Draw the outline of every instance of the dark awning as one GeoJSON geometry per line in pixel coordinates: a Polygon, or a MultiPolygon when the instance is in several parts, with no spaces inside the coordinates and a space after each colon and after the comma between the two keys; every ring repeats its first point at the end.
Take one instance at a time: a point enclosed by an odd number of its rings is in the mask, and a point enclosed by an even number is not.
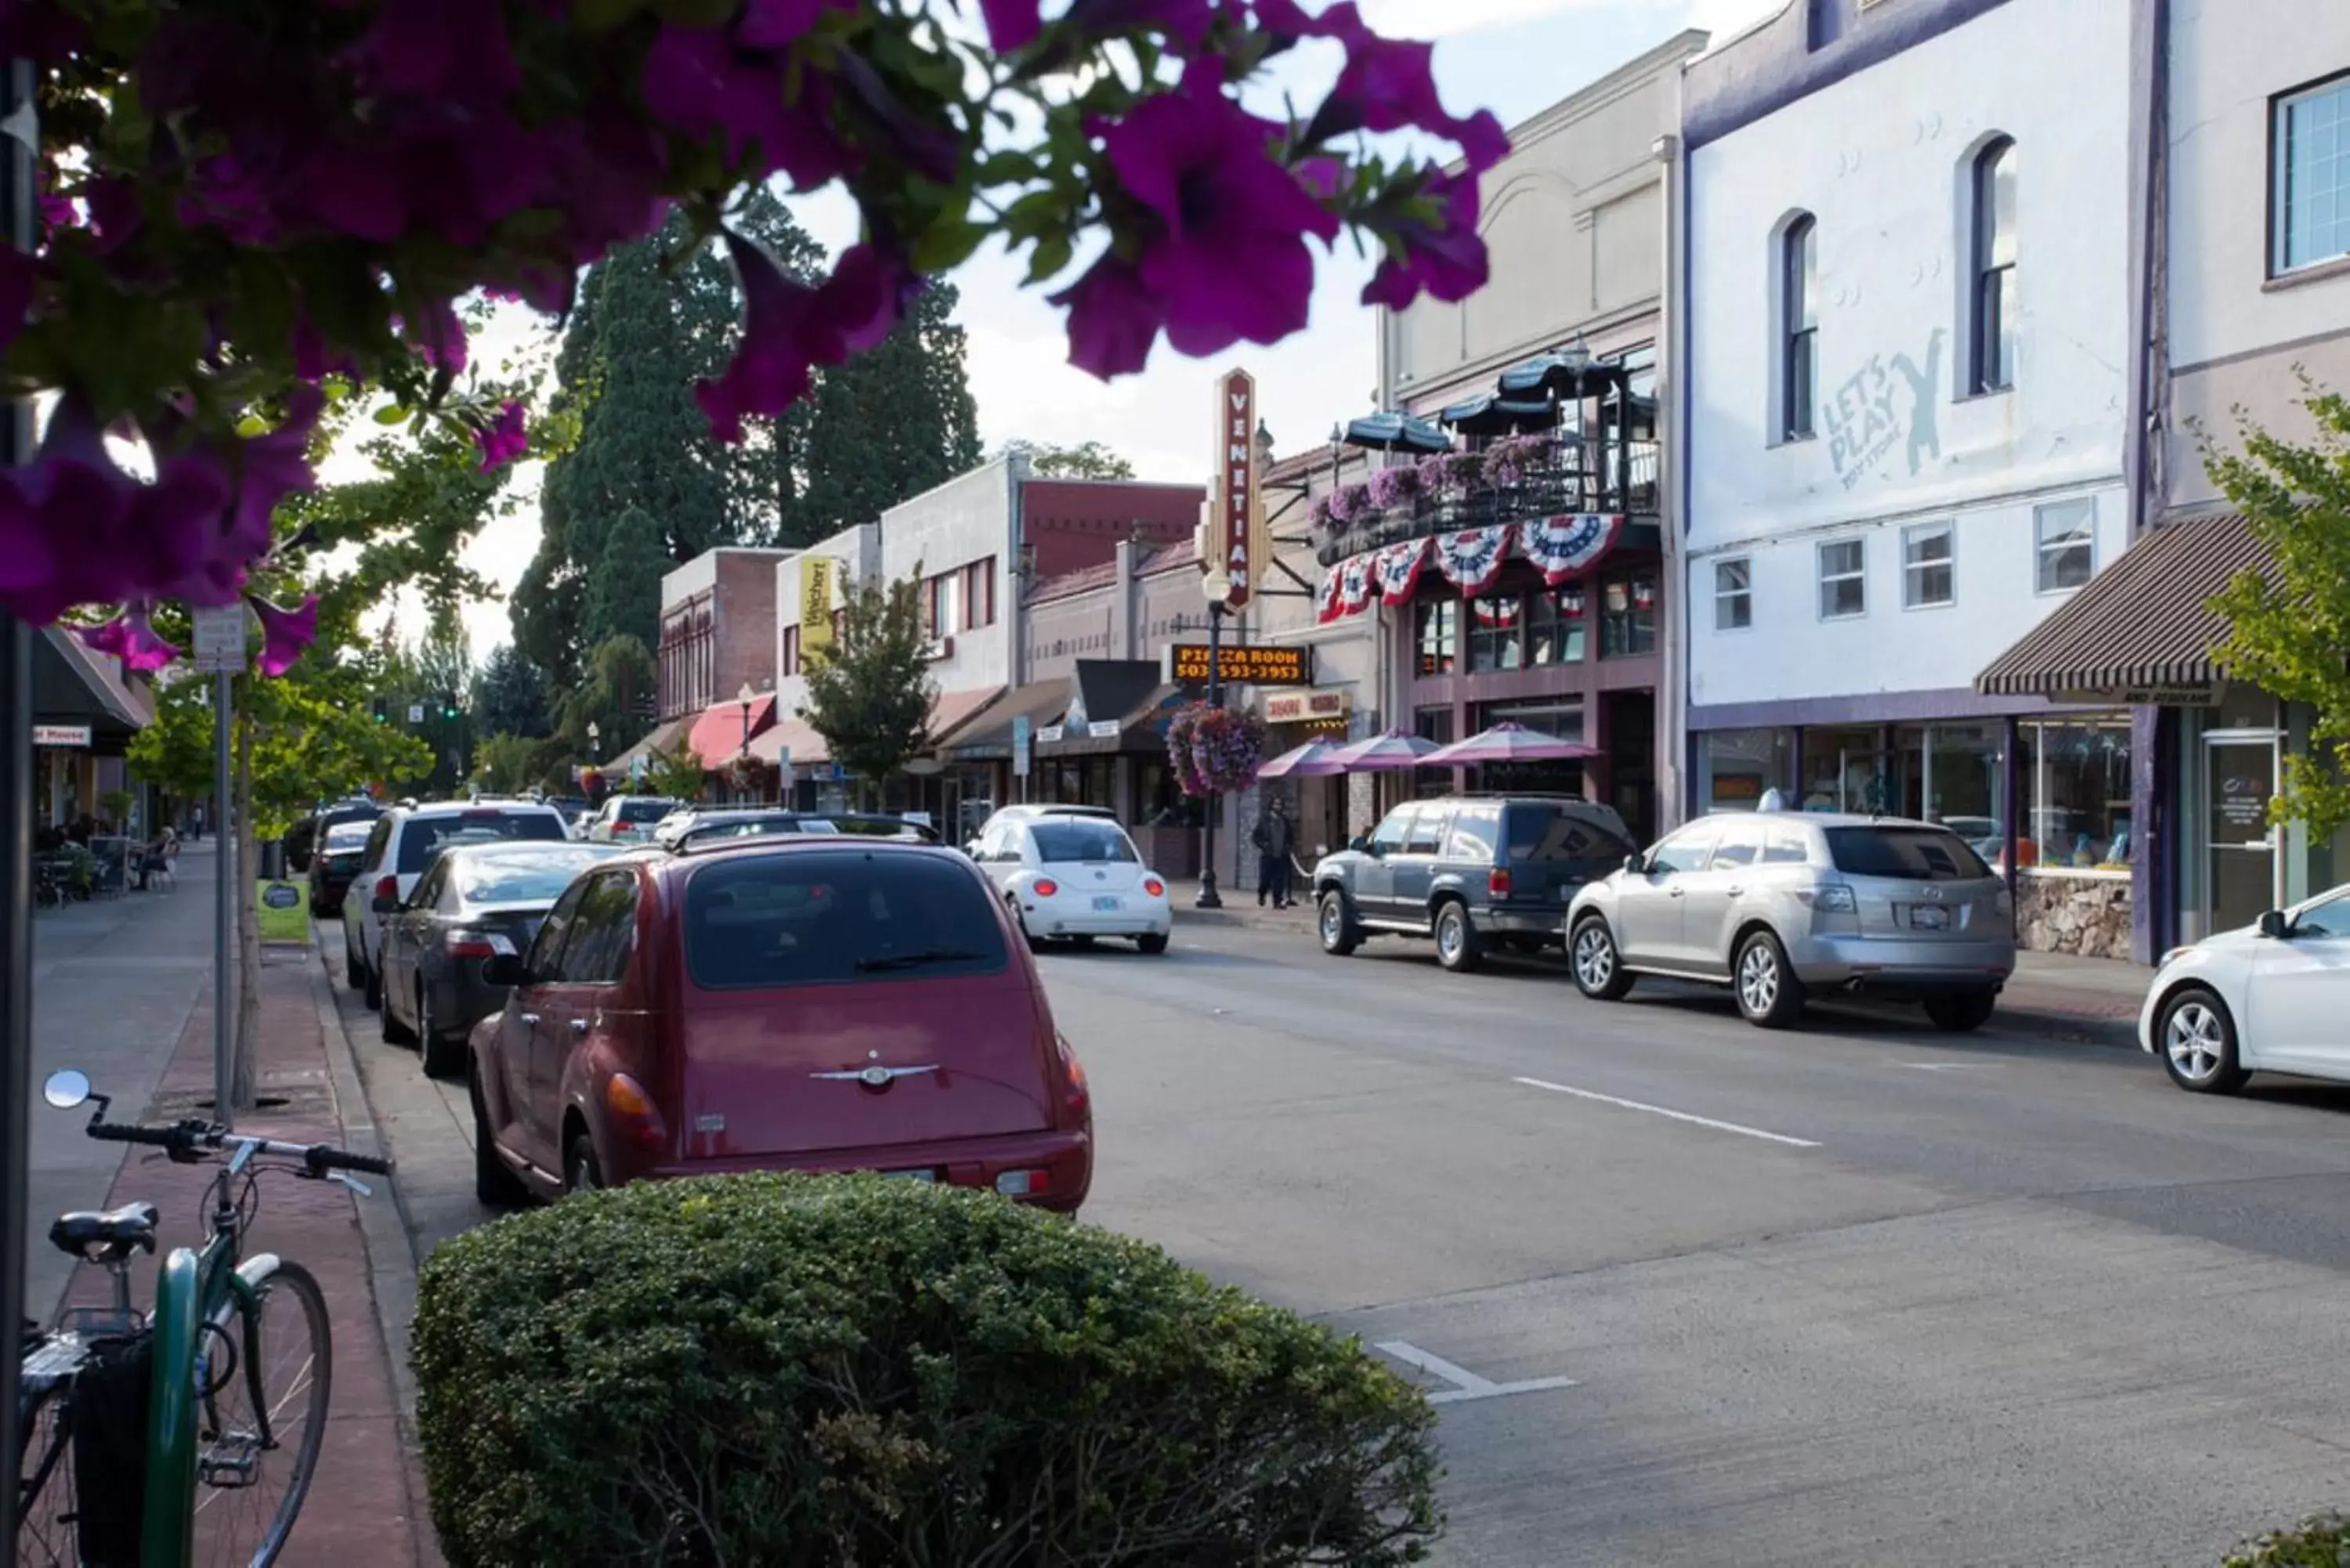
{"type": "Polygon", "coordinates": [[[1013,729],[1015,719],[1028,718],[1033,732],[1058,718],[1067,705],[1072,682],[1066,677],[1055,677],[1003,691],[969,718],[934,739],[933,751],[938,757],[950,762],[1007,760],[1013,757],[1013,729]]]}
{"type": "Polygon", "coordinates": [[[89,749],[101,755],[121,755],[130,737],[152,722],[149,704],[124,683],[112,659],[86,647],[66,627],[45,627],[35,639],[34,701],[36,724],[72,727],[87,726],[90,729],[89,749]]]}
{"type": "Polygon", "coordinates": [[[1555,429],[1563,417],[1560,405],[1545,397],[1513,399],[1489,392],[1443,407],[1438,417],[1442,423],[1462,432],[1474,435],[1514,434],[1555,429]]]}
{"type": "Polygon", "coordinates": [[[1977,676],[1974,688],[1982,694],[2156,704],[2213,684],[2221,677],[2211,653],[2226,638],[2226,622],[2207,606],[2241,570],[2267,570],[2268,556],[2241,515],[2229,513],[2172,523],[2145,535],[1977,676]]]}
{"type": "Polygon", "coordinates": [[[1150,751],[1163,743],[1160,713],[1179,687],[1162,680],[1158,660],[1080,660],[1076,661],[1076,688],[1059,734],[1039,736],[1038,751],[1043,755],[1103,754],[1150,751]]]}
{"type": "Polygon", "coordinates": [[[1444,431],[1419,417],[1390,410],[1362,417],[1348,422],[1342,438],[1347,444],[1385,452],[1409,452],[1432,455],[1451,451],[1451,440],[1444,431]]]}

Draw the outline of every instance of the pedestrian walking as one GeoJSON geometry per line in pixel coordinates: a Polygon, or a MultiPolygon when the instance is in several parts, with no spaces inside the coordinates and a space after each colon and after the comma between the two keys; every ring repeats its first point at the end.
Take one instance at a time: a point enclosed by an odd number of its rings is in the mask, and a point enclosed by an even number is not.
{"type": "Polygon", "coordinates": [[[1274,909],[1284,909],[1290,906],[1291,856],[1295,840],[1294,825],[1289,821],[1283,798],[1277,795],[1269,802],[1266,813],[1259,818],[1252,834],[1252,841],[1259,855],[1258,903],[1263,908],[1270,898],[1274,909]]]}

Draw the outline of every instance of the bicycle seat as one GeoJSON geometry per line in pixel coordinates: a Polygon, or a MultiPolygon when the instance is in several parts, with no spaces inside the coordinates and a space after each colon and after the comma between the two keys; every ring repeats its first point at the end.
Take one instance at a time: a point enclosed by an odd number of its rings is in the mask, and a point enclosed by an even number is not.
{"type": "Polygon", "coordinates": [[[127,1257],[133,1250],[153,1252],[157,1243],[158,1210],[152,1202],[132,1203],[110,1211],[75,1211],[60,1215],[52,1227],[49,1237],[54,1246],[71,1255],[88,1257],[94,1248],[111,1252],[115,1257],[127,1257]]]}

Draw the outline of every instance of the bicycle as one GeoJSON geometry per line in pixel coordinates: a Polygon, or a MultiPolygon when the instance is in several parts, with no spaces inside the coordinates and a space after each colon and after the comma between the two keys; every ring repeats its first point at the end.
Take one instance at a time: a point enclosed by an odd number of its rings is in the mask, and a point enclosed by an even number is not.
{"type": "Polygon", "coordinates": [[[94,1103],[87,1137],[161,1147],[177,1164],[227,1154],[211,1189],[208,1238],[199,1249],[175,1248],[161,1263],[151,1312],[132,1309],[129,1272],[133,1254],[156,1251],[158,1211],[151,1202],[61,1216],[49,1232],[54,1246],[109,1272],[112,1306],[65,1312],[47,1332],[26,1335],[17,1417],[23,1439],[16,1544],[18,1563],[187,1568],[203,1530],[217,1561],[269,1565],[284,1548],[315,1472],[332,1386],[330,1334],[325,1296],[307,1269],[266,1252],[243,1258],[240,1243],[258,1210],[257,1178],[268,1170],[338,1182],[365,1197],[372,1190],[349,1172],[390,1174],[390,1163],[319,1144],[299,1145],[240,1135],[198,1120],[161,1127],[106,1122],[109,1098],[94,1093],[86,1075],[68,1068],[49,1077],[44,1097],[59,1110],[94,1103]]]}

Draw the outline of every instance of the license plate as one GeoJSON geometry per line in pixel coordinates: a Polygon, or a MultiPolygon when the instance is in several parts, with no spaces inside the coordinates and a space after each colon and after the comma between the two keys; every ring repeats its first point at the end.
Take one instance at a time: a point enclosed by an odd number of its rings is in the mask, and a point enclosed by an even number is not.
{"type": "Polygon", "coordinates": [[[931,1168],[918,1168],[881,1172],[885,1178],[920,1182],[934,1182],[936,1179],[935,1171],[931,1168]]]}
{"type": "Polygon", "coordinates": [[[1946,930],[1950,924],[1950,912],[1947,908],[1937,906],[1913,906],[1910,911],[1910,923],[1914,929],[1930,930],[1946,930]]]}
{"type": "Polygon", "coordinates": [[[1122,899],[1117,896],[1101,895],[1094,897],[1092,900],[1092,909],[1098,911],[1117,911],[1122,909],[1122,899]]]}

